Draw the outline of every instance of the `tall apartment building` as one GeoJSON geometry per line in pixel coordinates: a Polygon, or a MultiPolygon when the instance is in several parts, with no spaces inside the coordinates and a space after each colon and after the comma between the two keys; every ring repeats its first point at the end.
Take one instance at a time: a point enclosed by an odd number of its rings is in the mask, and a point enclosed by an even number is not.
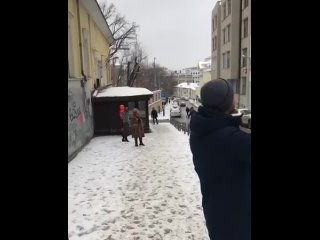
{"type": "Polygon", "coordinates": [[[212,56],[211,65],[212,71],[211,75],[212,79],[216,79],[220,77],[220,67],[221,41],[220,43],[221,35],[221,6],[220,1],[218,1],[212,11],[212,21],[211,25],[212,33],[211,32],[212,40],[211,38],[212,45],[211,47],[212,51],[211,58],[212,56]]]}
{"type": "Polygon", "coordinates": [[[200,80],[200,74],[201,74],[198,68],[196,67],[188,67],[190,68],[186,68],[182,70],[188,75],[191,75],[192,77],[192,82],[195,83],[199,84],[200,80]]]}
{"type": "Polygon", "coordinates": [[[251,90],[251,81],[250,77],[251,68],[248,68],[251,59],[250,46],[251,48],[250,40],[251,36],[250,25],[251,17],[250,0],[222,0],[217,2],[212,11],[212,35],[211,39],[212,43],[212,67],[211,71],[212,79],[223,78],[229,80],[233,86],[235,93],[235,102],[238,107],[251,107],[249,95],[251,90]]]}
{"type": "Polygon", "coordinates": [[[188,67],[190,68],[185,68],[177,72],[177,75],[179,79],[179,83],[182,82],[195,83],[199,84],[200,83],[201,73],[198,68],[199,67],[188,67]]]}
{"type": "Polygon", "coordinates": [[[251,109],[251,0],[242,0],[242,14],[241,49],[241,56],[242,54],[241,69],[240,94],[240,107],[246,107],[251,109]]]}

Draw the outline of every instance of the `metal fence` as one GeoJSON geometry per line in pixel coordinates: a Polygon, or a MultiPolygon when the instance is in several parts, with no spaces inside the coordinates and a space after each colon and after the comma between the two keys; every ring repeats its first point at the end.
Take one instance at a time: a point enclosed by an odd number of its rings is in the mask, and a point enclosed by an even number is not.
{"type": "Polygon", "coordinates": [[[170,123],[179,131],[183,131],[185,135],[187,132],[188,136],[190,134],[190,130],[188,124],[186,123],[182,123],[177,120],[178,119],[170,118],[170,123]]]}

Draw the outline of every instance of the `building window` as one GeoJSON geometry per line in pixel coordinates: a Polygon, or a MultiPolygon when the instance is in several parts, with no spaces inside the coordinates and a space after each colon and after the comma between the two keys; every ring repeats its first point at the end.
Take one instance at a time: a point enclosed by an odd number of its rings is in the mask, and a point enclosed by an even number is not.
{"type": "Polygon", "coordinates": [[[247,67],[247,48],[243,48],[245,49],[242,49],[242,67],[247,67]]]}
{"type": "Polygon", "coordinates": [[[229,70],[230,66],[230,52],[229,50],[226,54],[226,68],[228,68],[229,70]]]}
{"type": "Polygon", "coordinates": [[[226,3],[224,3],[222,8],[223,10],[223,19],[225,19],[227,15],[226,14],[226,3]]]}
{"type": "Polygon", "coordinates": [[[231,0],[227,0],[227,8],[228,10],[227,15],[228,17],[231,13],[231,0]]]}
{"type": "Polygon", "coordinates": [[[214,46],[216,51],[217,47],[217,37],[215,37],[214,45],[215,44],[214,46]]]}
{"type": "Polygon", "coordinates": [[[212,53],[215,49],[216,51],[216,45],[215,41],[216,41],[215,37],[213,37],[212,42],[212,53]]]}
{"type": "Polygon", "coordinates": [[[230,36],[231,34],[231,26],[230,24],[225,28],[223,30],[223,42],[224,44],[230,42],[231,38],[230,36]]]}
{"type": "Polygon", "coordinates": [[[101,80],[97,78],[96,80],[95,89],[99,88],[101,85],[101,80]]]}
{"type": "Polygon", "coordinates": [[[247,88],[246,83],[246,77],[243,77],[241,80],[241,95],[246,95],[246,86],[247,88]]]}
{"type": "Polygon", "coordinates": [[[212,41],[212,51],[214,51],[215,50],[214,45],[215,38],[213,36],[212,41]]]}
{"type": "Polygon", "coordinates": [[[249,37],[248,36],[248,18],[246,18],[245,20],[244,18],[243,25],[243,38],[249,37]]]}
{"type": "Polygon", "coordinates": [[[89,34],[88,30],[84,29],[82,29],[83,47],[83,57],[84,73],[88,76],[90,76],[90,71],[89,48],[89,34]]]}
{"type": "Polygon", "coordinates": [[[214,19],[212,19],[212,31],[216,30],[215,29],[215,26],[214,19]]]}
{"type": "Polygon", "coordinates": [[[212,70],[215,71],[216,69],[216,65],[215,67],[216,61],[216,57],[215,57],[213,58],[212,59],[212,70]]]}
{"type": "Polygon", "coordinates": [[[226,69],[230,68],[230,51],[229,51],[225,53],[223,53],[222,58],[222,62],[223,60],[222,64],[224,69],[226,69]]]}
{"type": "Polygon", "coordinates": [[[96,77],[100,79],[103,77],[102,72],[102,61],[101,60],[97,60],[97,66],[96,73],[96,77]]]}
{"type": "Polygon", "coordinates": [[[223,40],[224,45],[226,41],[226,35],[225,34],[226,30],[225,28],[222,30],[223,40]]]}
{"type": "Polygon", "coordinates": [[[244,10],[247,6],[248,8],[249,2],[249,0],[245,0],[243,1],[244,5],[243,8],[244,10]]]}
{"type": "Polygon", "coordinates": [[[236,86],[235,93],[238,94],[239,94],[240,90],[240,80],[238,79],[236,79],[236,86]]]}
{"type": "Polygon", "coordinates": [[[218,20],[217,16],[214,17],[215,29],[217,28],[218,20]]]}

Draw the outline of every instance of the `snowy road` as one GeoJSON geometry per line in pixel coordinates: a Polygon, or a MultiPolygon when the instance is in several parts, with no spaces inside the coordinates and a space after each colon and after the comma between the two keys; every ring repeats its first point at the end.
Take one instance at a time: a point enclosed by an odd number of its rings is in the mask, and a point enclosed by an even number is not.
{"type": "Polygon", "coordinates": [[[121,143],[121,136],[110,136],[94,138],[77,157],[68,164],[68,224],[69,240],[83,239],[88,240],[142,240],[146,239],[181,240],[193,239],[198,240],[209,240],[202,211],[199,181],[194,169],[188,141],[188,136],[178,131],[169,123],[159,123],[159,125],[151,125],[152,133],[146,134],[144,140],[145,146],[135,147],[131,136],[128,143],[121,143]]]}

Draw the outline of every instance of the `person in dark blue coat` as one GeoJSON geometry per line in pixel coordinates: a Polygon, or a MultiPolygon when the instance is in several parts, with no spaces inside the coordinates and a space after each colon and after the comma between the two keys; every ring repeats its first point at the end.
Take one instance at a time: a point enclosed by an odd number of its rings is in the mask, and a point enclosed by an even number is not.
{"type": "Polygon", "coordinates": [[[191,131],[190,138],[190,145],[193,156],[193,160],[195,168],[200,180],[202,196],[202,204],[207,227],[210,238],[216,240],[251,240],[251,135],[240,130],[241,117],[232,117],[231,113],[234,113],[234,93],[231,85],[227,80],[221,79],[208,81],[201,89],[201,98],[203,106],[200,106],[191,118],[190,127],[191,131]]]}

